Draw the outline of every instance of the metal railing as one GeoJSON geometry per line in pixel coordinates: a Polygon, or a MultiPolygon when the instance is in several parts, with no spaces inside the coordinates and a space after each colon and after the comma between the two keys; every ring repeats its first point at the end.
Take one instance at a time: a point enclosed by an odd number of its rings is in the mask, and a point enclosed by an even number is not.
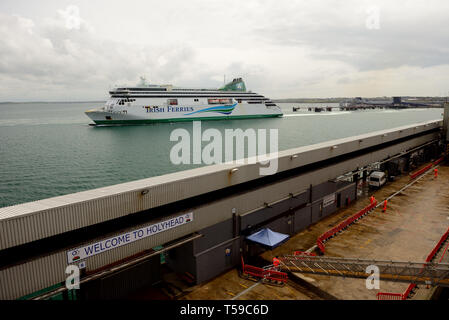
{"type": "Polygon", "coordinates": [[[430,284],[436,286],[449,286],[449,263],[417,262],[391,261],[349,258],[324,257],[305,255],[287,255],[279,258],[281,270],[294,272],[354,278],[366,278],[372,274],[366,272],[367,268],[374,265],[379,268],[379,277],[381,280],[430,284]]]}

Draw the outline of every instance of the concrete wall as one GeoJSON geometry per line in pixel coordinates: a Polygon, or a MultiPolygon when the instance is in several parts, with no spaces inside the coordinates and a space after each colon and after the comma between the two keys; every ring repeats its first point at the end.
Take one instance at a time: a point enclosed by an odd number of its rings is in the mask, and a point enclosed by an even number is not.
{"type": "Polygon", "coordinates": [[[87,282],[82,285],[82,290],[79,291],[80,299],[85,300],[112,299],[119,299],[127,296],[138,289],[157,283],[161,280],[160,271],[160,258],[158,254],[148,260],[118,272],[102,278],[87,282]]]}
{"type": "Polygon", "coordinates": [[[335,195],[335,201],[331,204],[326,206],[325,207],[323,203],[323,209],[322,216],[323,218],[327,216],[332,214],[333,213],[337,210],[337,206],[336,195],[335,193],[332,195],[335,195]]]}
{"type": "Polygon", "coordinates": [[[322,218],[322,214],[321,210],[322,206],[322,202],[321,200],[316,202],[311,205],[311,216],[312,224],[317,222],[318,221],[322,218]]]}
{"type": "Polygon", "coordinates": [[[307,190],[293,198],[289,198],[285,200],[265,208],[255,211],[249,213],[241,216],[240,229],[243,230],[255,225],[259,225],[264,222],[273,218],[290,210],[290,209],[298,207],[307,203],[309,199],[309,191],[307,190]]]}
{"type": "Polygon", "coordinates": [[[203,229],[197,232],[204,235],[203,237],[193,241],[193,246],[194,254],[197,254],[218,244],[224,242],[233,238],[233,219],[229,219],[219,223],[218,223],[210,227],[203,229]]]}
{"type": "Polygon", "coordinates": [[[196,275],[197,283],[201,283],[209,280],[217,276],[223,272],[237,266],[240,262],[240,238],[235,238],[220,244],[207,250],[195,255],[196,263],[196,275]],[[228,249],[230,253],[226,253],[228,249]]]}
{"type": "Polygon", "coordinates": [[[188,272],[196,278],[196,268],[194,256],[194,246],[193,242],[188,242],[188,243],[173,249],[169,251],[166,257],[166,262],[169,267],[174,271],[178,273],[183,273],[188,272]]]}
{"type": "Polygon", "coordinates": [[[295,211],[294,214],[294,232],[297,233],[305,229],[312,223],[311,212],[311,206],[309,205],[295,211]]]}
{"type": "Polygon", "coordinates": [[[443,129],[444,137],[446,142],[449,142],[449,103],[446,102],[444,105],[443,122],[443,129]]]}
{"type": "Polygon", "coordinates": [[[264,224],[264,228],[268,228],[276,232],[292,235],[294,234],[293,230],[294,222],[294,216],[292,215],[286,215],[288,216],[283,216],[265,225],[264,224]]]}
{"type": "Polygon", "coordinates": [[[319,199],[323,198],[325,196],[335,192],[337,189],[337,183],[335,182],[325,182],[318,185],[312,187],[312,202],[314,202],[319,199]]]}
{"type": "Polygon", "coordinates": [[[345,189],[340,192],[341,196],[341,206],[346,206],[347,204],[347,199],[349,199],[349,201],[354,201],[356,198],[356,187],[354,183],[351,187],[345,189]]]}

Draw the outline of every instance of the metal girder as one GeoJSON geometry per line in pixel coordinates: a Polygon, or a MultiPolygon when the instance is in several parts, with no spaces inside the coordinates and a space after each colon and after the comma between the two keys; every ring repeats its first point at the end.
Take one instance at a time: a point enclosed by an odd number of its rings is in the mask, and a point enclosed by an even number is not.
{"type": "Polygon", "coordinates": [[[366,272],[368,266],[375,266],[379,268],[379,279],[389,281],[421,283],[442,286],[449,286],[449,263],[417,262],[391,261],[364,259],[348,258],[326,257],[303,255],[286,255],[278,258],[281,262],[280,266],[284,271],[306,273],[311,273],[332,276],[336,276],[354,278],[366,278],[372,274],[366,272]]]}

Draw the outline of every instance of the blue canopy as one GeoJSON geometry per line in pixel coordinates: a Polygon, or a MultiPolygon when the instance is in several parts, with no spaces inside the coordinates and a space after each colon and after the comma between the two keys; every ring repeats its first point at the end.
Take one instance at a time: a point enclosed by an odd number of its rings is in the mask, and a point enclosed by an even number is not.
{"type": "Polygon", "coordinates": [[[269,248],[270,249],[272,249],[278,246],[287,240],[288,240],[289,236],[289,235],[284,234],[276,232],[273,231],[268,228],[265,228],[247,237],[246,239],[257,243],[269,248]]]}

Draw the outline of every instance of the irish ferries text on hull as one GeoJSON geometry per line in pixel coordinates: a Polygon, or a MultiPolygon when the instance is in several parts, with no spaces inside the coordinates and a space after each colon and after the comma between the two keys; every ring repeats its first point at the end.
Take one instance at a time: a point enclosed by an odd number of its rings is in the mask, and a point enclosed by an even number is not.
{"type": "Polygon", "coordinates": [[[118,88],[110,91],[111,97],[102,108],[85,111],[86,115],[99,125],[128,124],[142,124],[156,122],[187,121],[198,120],[231,119],[270,117],[277,117],[282,116],[282,110],[274,103],[264,96],[246,90],[245,84],[242,79],[238,78],[219,89],[200,89],[176,88],[170,85],[147,85],[143,82],[139,87],[118,88]]]}

